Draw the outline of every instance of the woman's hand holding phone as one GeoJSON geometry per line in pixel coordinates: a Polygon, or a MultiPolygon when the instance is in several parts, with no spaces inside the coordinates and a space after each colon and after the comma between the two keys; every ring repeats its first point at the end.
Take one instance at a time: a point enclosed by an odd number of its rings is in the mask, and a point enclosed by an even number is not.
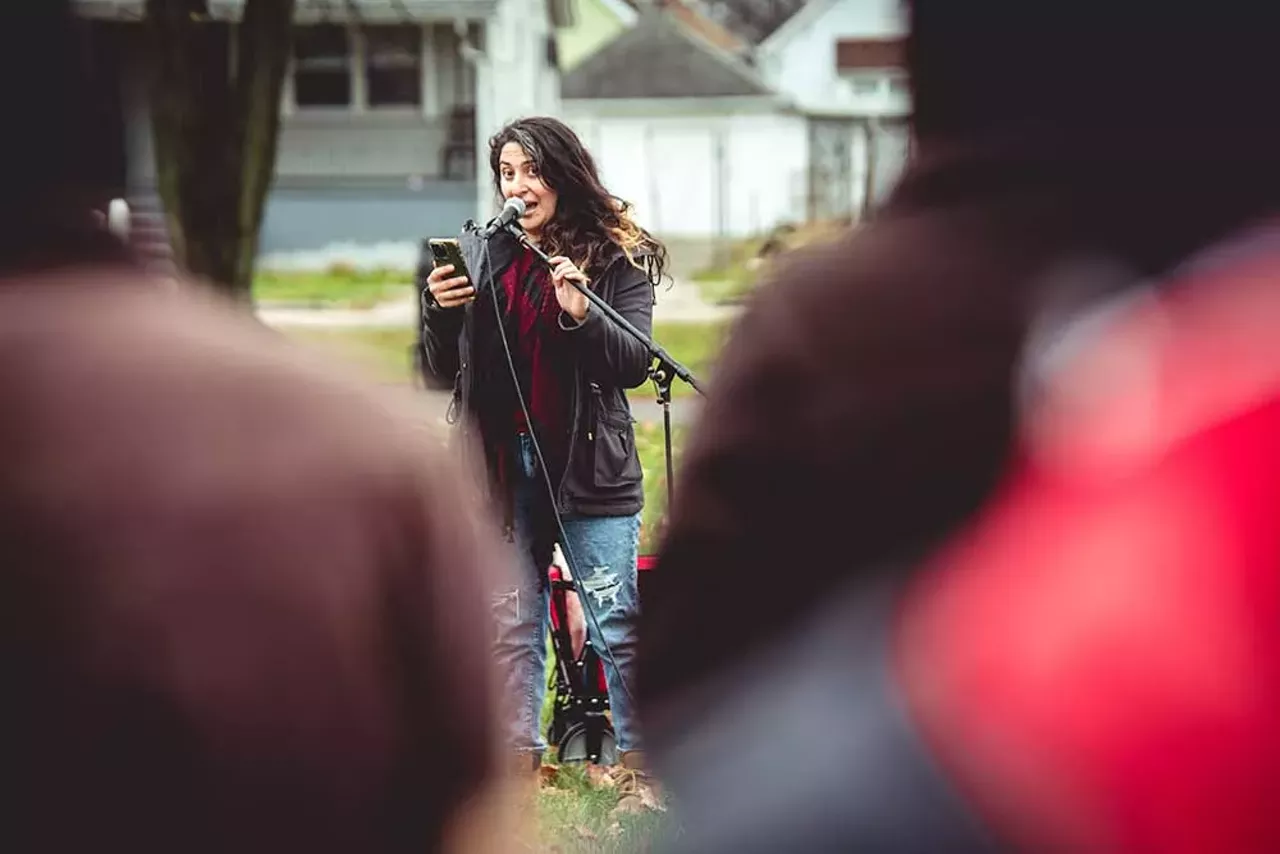
{"type": "Polygon", "coordinates": [[[475,296],[475,288],[469,285],[469,281],[466,276],[450,277],[456,268],[451,264],[433,267],[428,276],[428,289],[439,306],[446,308],[460,307],[474,300],[475,296]]]}

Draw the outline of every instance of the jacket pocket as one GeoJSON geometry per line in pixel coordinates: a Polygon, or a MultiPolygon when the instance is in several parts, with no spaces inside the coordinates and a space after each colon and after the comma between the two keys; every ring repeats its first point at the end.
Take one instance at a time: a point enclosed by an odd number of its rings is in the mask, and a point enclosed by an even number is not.
{"type": "Polygon", "coordinates": [[[594,465],[593,480],[596,488],[611,489],[633,484],[641,480],[642,470],[635,442],[634,427],[629,414],[625,409],[620,411],[601,408],[597,412],[594,428],[590,437],[593,445],[594,465]]]}

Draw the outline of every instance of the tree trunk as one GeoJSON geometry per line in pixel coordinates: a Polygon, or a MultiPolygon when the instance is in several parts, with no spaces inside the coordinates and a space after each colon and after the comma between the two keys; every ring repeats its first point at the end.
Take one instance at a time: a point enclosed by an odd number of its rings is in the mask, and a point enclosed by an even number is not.
{"type": "Polygon", "coordinates": [[[155,60],[151,107],[158,184],[177,264],[187,272],[206,278],[236,298],[248,302],[266,196],[274,175],[279,122],[279,104],[291,52],[292,23],[295,0],[246,0],[241,21],[236,26],[209,18],[207,0],[147,0],[146,9],[152,56],[155,60]]]}

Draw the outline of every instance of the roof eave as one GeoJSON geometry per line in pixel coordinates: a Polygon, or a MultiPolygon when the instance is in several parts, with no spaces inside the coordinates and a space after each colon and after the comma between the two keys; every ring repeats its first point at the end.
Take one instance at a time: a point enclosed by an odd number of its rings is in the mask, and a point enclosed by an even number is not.
{"type": "Polygon", "coordinates": [[[788,100],[775,95],[706,95],[702,96],[670,97],[580,98],[562,97],[562,109],[568,114],[589,114],[595,116],[620,116],[657,113],[673,115],[704,115],[714,113],[773,112],[794,112],[788,100]]]}
{"type": "MultiPolygon", "coordinates": [[[[328,0],[328,2],[301,2],[295,12],[294,21],[300,24],[334,22],[395,23],[484,19],[496,8],[497,0],[328,0]]],[[[88,18],[133,21],[141,20],[145,11],[145,0],[74,0],[74,7],[79,14],[88,18]]],[[[239,20],[244,6],[244,0],[208,0],[209,16],[215,20],[232,21],[239,20]]]]}

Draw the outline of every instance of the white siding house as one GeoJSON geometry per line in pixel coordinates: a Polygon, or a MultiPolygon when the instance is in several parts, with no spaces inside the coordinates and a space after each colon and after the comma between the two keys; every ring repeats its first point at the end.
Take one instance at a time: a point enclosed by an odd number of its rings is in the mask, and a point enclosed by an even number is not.
{"type": "Polygon", "coordinates": [[[570,111],[568,116],[598,160],[605,183],[615,193],[633,203],[644,225],[663,236],[736,238],[761,233],[781,221],[798,221],[804,219],[805,126],[801,117],[780,111],[768,100],[757,105],[738,103],[708,104],[695,114],[646,116],[625,114],[581,116],[570,111]]]}
{"type": "Polygon", "coordinates": [[[735,237],[757,233],[781,219],[803,217],[804,121],[747,66],[694,35],[670,16],[651,9],[628,31],[564,76],[564,114],[594,154],[608,189],[635,205],[642,224],[666,238],[735,237]]]}
{"type": "Polygon", "coordinates": [[[906,118],[911,107],[901,55],[905,22],[896,0],[810,0],[754,44],[744,40],[739,50],[727,50],[688,25],[691,6],[651,9],[633,27],[564,75],[563,112],[595,154],[610,190],[634,203],[643,223],[665,238],[714,241],[763,233],[782,223],[818,219],[856,219],[891,188],[907,156],[906,118]]]}
{"type": "MultiPolygon", "coordinates": [[[[269,262],[315,266],[339,259],[411,267],[421,237],[456,233],[465,219],[487,217],[493,205],[487,162],[487,137],[505,121],[524,114],[554,112],[559,108],[559,75],[551,47],[555,19],[571,7],[545,0],[297,0],[294,58],[281,103],[283,117],[276,172],[262,231],[261,250],[269,262]]],[[[139,50],[143,0],[76,0],[81,13],[94,19],[94,37],[116,45],[125,115],[130,199],[143,209],[155,204],[155,172],[146,89],[145,51],[139,50]]],[[[243,0],[209,0],[211,18],[235,23],[243,7],[243,0]]]]}
{"type": "Polygon", "coordinates": [[[818,216],[860,212],[883,197],[901,171],[908,153],[907,118],[911,105],[902,47],[907,25],[901,0],[811,0],[758,45],[754,56],[762,77],[810,118],[809,148],[814,192],[812,214],[818,216]]]}
{"type": "Polygon", "coordinates": [[[840,70],[838,45],[850,42],[874,42],[897,43],[906,36],[906,21],[899,0],[811,0],[759,44],[755,51],[755,62],[761,75],[777,91],[791,98],[804,111],[822,114],[905,116],[910,104],[902,67],[867,68],[860,72],[840,70]]]}

